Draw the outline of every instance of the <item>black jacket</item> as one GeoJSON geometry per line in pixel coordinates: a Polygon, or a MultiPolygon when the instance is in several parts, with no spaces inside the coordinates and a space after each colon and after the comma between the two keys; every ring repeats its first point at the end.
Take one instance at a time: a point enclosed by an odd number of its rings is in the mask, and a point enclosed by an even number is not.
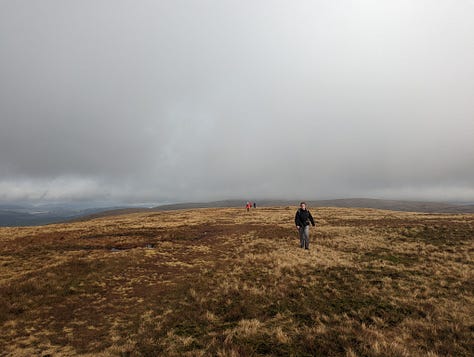
{"type": "Polygon", "coordinates": [[[314,220],[311,214],[308,209],[304,210],[300,208],[299,208],[296,213],[295,218],[295,222],[296,226],[297,226],[303,227],[308,225],[311,223],[313,227],[315,225],[314,220]]]}

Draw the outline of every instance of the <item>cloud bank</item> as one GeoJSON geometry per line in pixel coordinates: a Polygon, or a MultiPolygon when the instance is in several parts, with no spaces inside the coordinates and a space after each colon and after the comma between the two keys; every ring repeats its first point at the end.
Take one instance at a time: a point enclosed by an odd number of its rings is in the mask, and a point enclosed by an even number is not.
{"type": "Polygon", "coordinates": [[[231,198],[296,198],[372,197],[416,199],[474,201],[474,21],[474,3],[470,1],[358,1],[354,2],[308,1],[295,2],[283,1],[177,1],[104,1],[4,1],[0,17],[0,201],[31,200],[103,200],[133,202],[192,201],[231,198]]]}

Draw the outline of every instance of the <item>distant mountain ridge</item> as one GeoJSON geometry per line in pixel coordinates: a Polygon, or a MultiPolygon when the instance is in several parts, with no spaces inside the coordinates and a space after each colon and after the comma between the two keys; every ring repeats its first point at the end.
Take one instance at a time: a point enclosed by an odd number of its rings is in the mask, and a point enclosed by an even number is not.
{"type": "Polygon", "coordinates": [[[369,208],[400,211],[431,213],[474,213],[474,204],[454,204],[439,202],[429,202],[419,201],[397,200],[371,199],[365,198],[355,198],[351,199],[343,199],[327,200],[311,201],[311,205],[318,206],[345,207],[360,208],[369,208]]]}
{"type": "MultiPolygon", "coordinates": [[[[399,211],[433,213],[474,213],[474,204],[454,204],[439,202],[409,201],[407,200],[390,200],[362,198],[352,198],[348,199],[316,200],[306,200],[309,207],[335,207],[358,208],[369,208],[399,211]]],[[[197,203],[183,203],[163,205],[152,208],[154,210],[172,210],[198,208],[227,207],[244,207],[246,200],[225,200],[220,201],[197,203]]],[[[299,201],[291,200],[266,200],[256,201],[258,207],[281,206],[294,206],[299,205],[299,201]]]]}
{"type": "Polygon", "coordinates": [[[11,209],[0,209],[0,227],[7,226],[20,226],[39,225],[56,222],[64,219],[64,217],[57,217],[52,215],[34,214],[26,212],[22,209],[15,210],[11,209]]]}
{"type": "MultiPolygon", "coordinates": [[[[62,209],[57,207],[53,210],[37,211],[17,205],[0,205],[0,226],[27,226],[66,222],[70,221],[87,220],[95,218],[117,215],[151,211],[229,207],[245,207],[246,200],[235,199],[209,202],[196,202],[169,204],[157,206],[152,208],[120,207],[91,208],[89,209],[73,210],[66,208],[62,209]]],[[[398,211],[432,213],[466,214],[474,213],[474,204],[455,204],[439,202],[432,202],[359,198],[352,198],[348,199],[318,200],[307,200],[308,206],[313,208],[324,207],[367,208],[398,211]]],[[[300,202],[296,200],[288,200],[268,199],[256,201],[257,207],[286,206],[297,206],[300,202]]]]}

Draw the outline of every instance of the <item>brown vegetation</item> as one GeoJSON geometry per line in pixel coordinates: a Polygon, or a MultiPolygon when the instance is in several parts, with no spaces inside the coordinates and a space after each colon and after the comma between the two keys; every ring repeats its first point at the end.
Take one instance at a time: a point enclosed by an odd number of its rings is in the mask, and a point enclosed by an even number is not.
{"type": "Polygon", "coordinates": [[[408,213],[363,209],[323,208],[313,212],[318,225],[311,233],[311,251],[301,250],[298,246],[297,233],[292,223],[295,207],[257,209],[248,213],[241,209],[208,209],[139,213],[94,219],[89,221],[38,227],[0,229],[0,326],[0,354],[19,356],[42,355],[115,355],[119,356],[192,355],[238,356],[242,355],[355,356],[469,356],[473,356],[474,310],[473,256],[474,215],[441,215],[408,213]]]}

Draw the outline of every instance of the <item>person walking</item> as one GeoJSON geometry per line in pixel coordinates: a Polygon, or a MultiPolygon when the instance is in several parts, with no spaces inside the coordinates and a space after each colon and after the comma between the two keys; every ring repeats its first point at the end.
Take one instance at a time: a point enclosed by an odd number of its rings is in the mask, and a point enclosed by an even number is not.
{"type": "Polygon", "coordinates": [[[311,214],[307,208],[305,202],[301,202],[300,207],[297,211],[295,215],[295,221],[296,227],[299,233],[300,243],[300,247],[305,249],[309,249],[309,225],[315,226],[314,220],[311,214]]]}

